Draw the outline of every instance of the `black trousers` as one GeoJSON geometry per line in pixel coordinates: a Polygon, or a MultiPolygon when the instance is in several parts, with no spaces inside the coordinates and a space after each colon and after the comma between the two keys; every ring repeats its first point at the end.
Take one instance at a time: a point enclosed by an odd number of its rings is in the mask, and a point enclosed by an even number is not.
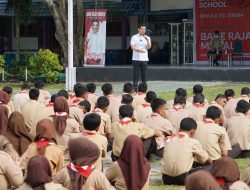
{"type": "Polygon", "coordinates": [[[239,144],[238,143],[232,146],[232,150],[229,150],[228,152],[228,156],[234,159],[238,158],[241,154],[241,152],[242,152],[239,144]]]}
{"type": "Polygon", "coordinates": [[[136,89],[138,87],[139,75],[140,74],[141,74],[141,78],[142,82],[145,82],[146,84],[146,73],[148,62],[146,61],[133,61],[133,84],[136,89]]]}
{"type": "Polygon", "coordinates": [[[171,176],[165,175],[167,174],[162,174],[162,180],[165,185],[183,185],[185,184],[185,180],[189,173],[187,173],[189,172],[182,174],[178,176],[173,177],[171,176]]]}

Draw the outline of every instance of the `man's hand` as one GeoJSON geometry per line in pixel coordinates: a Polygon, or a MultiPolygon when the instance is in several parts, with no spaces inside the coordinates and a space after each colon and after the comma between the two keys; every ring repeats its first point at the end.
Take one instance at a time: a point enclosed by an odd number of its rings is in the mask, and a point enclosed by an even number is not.
{"type": "Polygon", "coordinates": [[[159,130],[155,130],[154,135],[154,136],[159,137],[163,135],[163,132],[159,130]]]}

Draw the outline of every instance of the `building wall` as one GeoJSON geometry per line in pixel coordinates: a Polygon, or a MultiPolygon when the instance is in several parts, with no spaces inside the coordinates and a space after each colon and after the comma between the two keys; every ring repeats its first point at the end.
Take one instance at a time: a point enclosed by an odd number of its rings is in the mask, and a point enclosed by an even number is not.
{"type": "Polygon", "coordinates": [[[151,11],[169,10],[184,9],[192,9],[194,6],[194,0],[151,0],[151,11]]]}

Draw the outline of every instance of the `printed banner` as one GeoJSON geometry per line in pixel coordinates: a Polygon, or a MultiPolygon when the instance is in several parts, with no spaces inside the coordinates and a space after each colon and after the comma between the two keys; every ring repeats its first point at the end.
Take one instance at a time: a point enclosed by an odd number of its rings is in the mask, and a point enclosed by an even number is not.
{"type": "Polygon", "coordinates": [[[214,31],[219,31],[221,37],[223,41],[222,49],[223,59],[227,61],[228,54],[236,52],[250,53],[250,0],[195,0],[195,23],[196,45],[196,63],[201,64],[207,64],[209,59],[207,55],[210,48],[210,43],[214,35],[214,31]]]}
{"type": "Polygon", "coordinates": [[[98,9],[94,9],[92,10],[86,10],[85,25],[85,33],[84,54],[84,65],[87,66],[104,66],[105,64],[105,58],[106,38],[106,15],[107,11],[105,10],[98,9]]]}

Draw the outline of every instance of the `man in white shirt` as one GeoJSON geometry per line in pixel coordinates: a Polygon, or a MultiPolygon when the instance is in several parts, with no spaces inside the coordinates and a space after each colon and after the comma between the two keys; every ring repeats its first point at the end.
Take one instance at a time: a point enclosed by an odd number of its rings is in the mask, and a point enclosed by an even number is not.
{"type": "Polygon", "coordinates": [[[145,35],[146,31],[146,27],[145,24],[140,24],[138,27],[138,34],[132,36],[130,44],[133,51],[133,55],[132,59],[133,63],[133,84],[136,91],[137,89],[139,77],[139,72],[141,72],[141,76],[142,82],[145,82],[146,84],[146,77],[145,75],[147,67],[147,64],[149,60],[148,55],[148,49],[152,48],[151,47],[151,40],[149,36],[145,35]]]}

